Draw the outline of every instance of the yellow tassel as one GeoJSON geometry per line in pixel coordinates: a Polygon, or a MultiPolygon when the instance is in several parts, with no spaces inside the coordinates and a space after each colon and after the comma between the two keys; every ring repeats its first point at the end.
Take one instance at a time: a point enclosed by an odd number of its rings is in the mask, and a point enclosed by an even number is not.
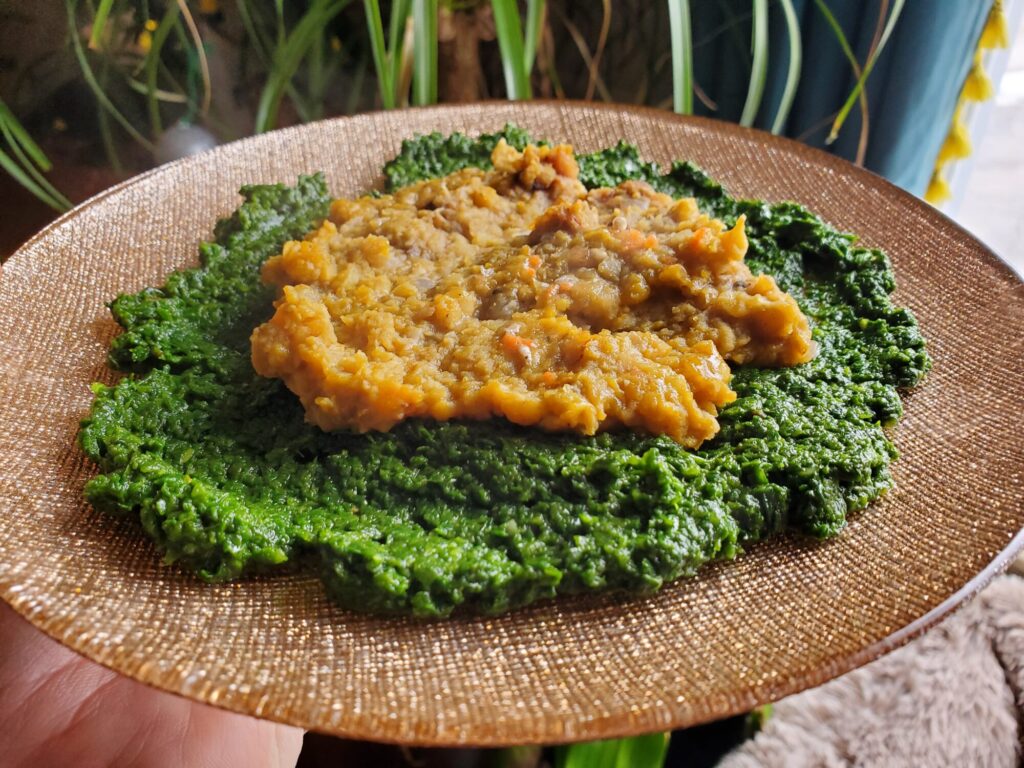
{"type": "Polygon", "coordinates": [[[979,51],[975,56],[974,63],[965,81],[961,95],[961,100],[982,101],[992,98],[994,92],[993,83],[985,71],[979,51]]]}
{"type": "Polygon", "coordinates": [[[936,162],[937,168],[950,161],[968,157],[972,150],[970,139],[967,128],[962,122],[959,107],[954,114],[949,131],[939,152],[936,162]]]}
{"type": "Polygon", "coordinates": [[[948,183],[938,172],[934,172],[925,193],[925,200],[933,205],[939,205],[951,198],[951,192],[948,183]]]}
{"type": "Polygon", "coordinates": [[[1009,35],[1008,22],[1003,9],[1003,4],[1001,0],[995,0],[980,38],[979,47],[985,49],[1008,48],[1010,40],[1009,35]]]}
{"type": "Polygon", "coordinates": [[[987,49],[1009,47],[1008,23],[1003,8],[1003,0],[994,0],[976,49],[972,66],[963,84],[949,130],[936,158],[934,170],[924,196],[926,201],[937,206],[951,198],[951,193],[948,183],[941,174],[946,164],[968,157],[972,150],[970,138],[962,119],[961,108],[965,102],[988,100],[994,96],[994,89],[990,78],[984,69],[982,52],[987,49]]]}

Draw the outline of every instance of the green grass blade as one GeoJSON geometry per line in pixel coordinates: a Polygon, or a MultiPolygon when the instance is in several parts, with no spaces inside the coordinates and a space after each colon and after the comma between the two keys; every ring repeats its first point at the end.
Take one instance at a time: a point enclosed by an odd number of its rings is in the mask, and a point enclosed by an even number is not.
{"type": "Polygon", "coordinates": [[[88,62],[79,37],[76,25],[76,14],[77,0],[66,0],[66,6],[68,15],[69,29],[73,52],[82,72],[83,78],[102,108],[121,125],[128,134],[149,152],[153,152],[154,147],[153,143],[140,133],[112,102],[98,82],[94,73],[88,62]]]}
{"type": "MultiPolygon", "coordinates": [[[[21,166],[45,193],[47,197],[41,200],[61,211],[68,210],[73,207],[71,202],[45,178],[37,168],[27,161],[21,149],[15,145],[11,145],[12,150],[16,155],[21,166]]],[[[34,190],[30,189],[33,194],[37,194],[34,190]]]]}
{"type": "MultiPolygon", "coordinates": [[[[862,73],[860,65],[840,25],[824,0],[815,0],[815,4],[824,17],[840,48],[850,65],[855,77],[859,79],[862,73]]],[[[859,165],[863,163],[863,154],[866,150],[868,123],[868,106],[865,92],[862,90],[858,97],[861,108],[861,136],[855,161],[859,165]]]]}
{"type": "Polygon", "coordinates": [[[269,43],[263,37],[253,17],[249,8],[249,0],[237,0],[236,4],[239,12],[239,16],[247,37],[250,39],[254,50],[263,65],[269,67],[271,62],[271,55],[269,51],[269,43]]]}
{"type": "MultiPolygon", "coordinates": [[[[185,48],[189,51],[190,62],[194,59],[198,66],[199,76],[203,86],[203,96],[200,106],[200,114],[204,119],[208,114],[212,100],[212,92],[210,70],[205,46],[198,26],[192,13],[189,9],[186,0],[177,0],[183,22],[187,28],[191,43],[191,50],[186,44],[185,48]]],[[[193,120],[194,116],[191,109],[185,120],[193,120]]]]}
{"type": "Polygon", "coordinates": [[[789,46],[789,60],[786,80],[782,97],[773,122],[771,130],[774,135],[782,132],[789,115],[799,82],[802,68],[802,43],[799,22],[792,0],[779,0],[785,17],[789,46]]]}
{"type": "Polygon", "coordinates": [[[316,36],[323,34],[324,29],[335,16],[348,5],[349,0],[335,0],[329,3],[319,0],[310,7],[286,38],[283,45],[275,53],[271,75],[263,89],[257,109],[255,132],[260,133],[271,129],[276,125],[277,115],[281,100],[298,68],[313,44],[316,36]]]}
{"type": "Polygon", "coordinates": [[[404,40],[404,34],[410,11],[411,0],[392,0],[392,8],[391,17],[389,21],[388,50],[390,69],[390,80],[395,90],[393,99],[397,105],[398,99],[397,89],[402,58],[402,47],[404,40]]]}
{"type": "Polygon", "coordinates": [[[646,735],[620,740],[620,749],[616,768],[661,768],[664,763],[669,743],[669,733],[655,733],[646,735]]]}
{"type": "Polygon", "coordinates": [[[113,0],[100,0],[95,13],[88,45],[90,49],[97,50],[99,49],[101,37],[107,21],[111,9],[113,5],[113,0]]]}
{"type": "MultiPolygon", "coordinates": [[[[269,41],[265,39],[256,22],[249,7],[249,0],[237,0],[237,6],[245,33],[251,43],[257,58],[265,68],[271,69],[273,65],[269,41]]],[[[298,104],[300,96],[290,82],[284,92],[298,104]]]]}
{"type": "MultiPolygon", "coordinates": [[[[158,102],[163,102],[177,104],[188,104],[189,100],[185,94],[160,88],[156,88],[153,94],[158,102]]],[[[151,92],[146,83],[140,81],[131,77],[130,75],[124,74],[125,81],[130,89],[143,96],[148,97],[151,92]]]]}
{"type": "Polygon", "coordinates": [[[274,0],[276,25],[277,39],[278,46],[284,43],[286,36],[286,31],[284,17],[284,4],[283,0],[274,0]]]}
{"type": "Polygon", "coordinates": [[[18,132],[24,135],[28,140],[43,157],[46,162],[45,170],[49,170],[52,166],[46,158],[13,116],[9,119],[0,120],[0,131],[11,149],[20,165],[45,193],[64,210],[70,209],[72,206],[69,200],[61,193],[45,178],[35,162],[34,158],[30,158],[15,132],[15,125],[18,132]]]}
{"type": "Polygon", "coordinates": [[[157,97],[160,54],[165,43],[174,26],[180,9],[176,3],[170,3],[167,8],[157,28],[153,33],[150,50],[146,54],[145,64],[147,107],[152,131],[155,136],[162,131],[162,125],[159,102],[157,97]]]}
{"type": "Polygon", "coordinates": [[[13,177],[19,184],[36,197],[50,207],[58,211],[63,211],[69,209],[70,203],[66,206],[49,194],[41,187],[6,153],[0,150],[0,167],[13,177]]]}
{"type": "Polygon", "coordinates": [[[535,63],[545,11],[545,0],[527,0],[527,15],[523,57],[525,69],[528,77],[532,71],[535,63]]]}
{"type": "Polygon", "coordinates": [[[906,0],[894,0],[892,9],[878,44],[871,56],[866,63],[854,87],[833,123],[831,131],[825,143],[830,144],[835,141],[841,128],[848,116],[853,106],[864,87],[877,60],[883,51],[900,16],[906,0]]]}
{"type": "Polygon", "coordinates": [[[692,55],[693,47],[689,0],[668,0],[672,58],[673,86],[673,107],[675,112],[688,115],[693,113],[693,85],[692,81],[693,63],[692,55]]]}
{"type": "Polygon", "coordinates": [[[518,6],[516,0],[492,0],[491,4],[509,100],[528,99],[532,96],[529,74],[525,66],[526,60],[518,6]]]}
{"type": "Polygon", "coordinates": [[[38,146],[4,102],[0,98],[0,125],[4,130],[5,134],[10,131],[9,141],[13,146],[20,145],[34,164],[44,171],[49,171],[52,166],[42,149],[38,146]]]}
{"type": "Polygon", "coordinates": [[[323,115],[324,93],[326,85],[325,76],[326,71],[325,58],[325,45],[324,34],[314,36],[309,54],[306,58],[308,108],[310,117],[303,117],[304,121],[320,119],[323,115]]]}
{"type": "Polygon", "coordinates": [[[637,737],[622,739],[581,743],[557,748],[555,755],[555,768],[662,768],[668,748],[669,738],[668,733],[655,733],[637,737]]]}
{"type": "Polygon", "coordinates": [[[412,0],[413,34],[413,95],[415,104],[420,105],[437,103],[437,47],[438,43],[437,24],[438,0],[412,0]]]}
{"type": "Polygon", "coordinates": [[[827,4],[824,0],[813,0],[824,17],[835,37],[844,55],[855,69],[859,69],[859,64],[853,51],[840,25],[827,4]]]}
{"type": "MultiPolygon", "coordinates": [[[[13,129],[13,124],[17,122],[10,114],[10,121],[4,114],[0,119],[0,133],[22,167],[38,181],[46,182],[35,162],[28,156],[15,135],[13,129]]],[[[50,170],[52,166],[44,154],[43,158],[47,161],[46,170],[50,170]]],[[[3,107],[0,112],[6,112],[7,108],[3,107]]],[[[41,148],[36,148],[41,154],[41,148]]]]}
{"type": "Polygon", "coordinates": [[[752,126],[761,104],[766,80],[768,57],[768,0],[753,0],[752,43],[752,64],[747,96],[740,120],[740,124],[748,127],[752,126]]]}
{"type": "Polygon", "coordinates": [[[383,23],[378,0],[364,0],[364,6],[370,38],[372,56],[377,74],[382,104],[385,109],[394,109],[394,88],[391,79],[391,68],[388,61],[388,52],[385,47],[383,23]]]}
{"type": "MultiPolygon", "coordinates": [[[[100,109],[97,113],[98,128],[109,165],[117,174],[121,174],[123,170],[117,145],[114,140],[110,120],[110,115],[106,110],[100,109]]],[[[110,63],[109,58],[103,58],[99,81],[100,87],[106,92],[108,88],[110,63]]]]}

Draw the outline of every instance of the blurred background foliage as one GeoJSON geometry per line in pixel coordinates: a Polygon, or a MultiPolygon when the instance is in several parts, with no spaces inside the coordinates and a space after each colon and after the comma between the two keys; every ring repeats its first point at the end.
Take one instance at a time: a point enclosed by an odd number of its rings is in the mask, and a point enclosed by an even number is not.
{"type": "Polygon", "coordinates": [[[119,178],[195,150],[286,125],[372,109],[496,98],[573,98],[644,104],[753,125],[824,146],[832,142],[854,161],[865,162],[871,140],[868,78],[904,16],[904,0],[603,0],[291,0],[52,0],[30,3],[0,0],[0,164],[19,186],[58,211],[119,178]]]}
{"type": "MultiPolygon", "coordinates": [[[[565,98],[641,104],[727,120],[795,137],[861,163],[919,194],[926,185],[992,0],[712,0],[156,0],[0,0],[0,171],[0,190],[58,211],[142,169],[228,141],[283,126],[372,109],[486,99],[565,98]]],[[[24,201],[26,235],[47,217],[24,201]]]]}
{"type": "Polygon", "coordinates": [[[574,98],[643,104],[752,125],[820,145],[885,174],[920,194],[941,138],[911,136],[893,159],[888,145],[906,128],[909,108],[920,124],[945,129],[991,1],[903,0],[329,0],[47,0],[31,3],[0,1],[0,166],[24,189],[56,210],[111,180],[207,146],[286,125],[377,108],[497,98],[574,98]],[[56,181],[44,175],[57,165],[56,181]]]}

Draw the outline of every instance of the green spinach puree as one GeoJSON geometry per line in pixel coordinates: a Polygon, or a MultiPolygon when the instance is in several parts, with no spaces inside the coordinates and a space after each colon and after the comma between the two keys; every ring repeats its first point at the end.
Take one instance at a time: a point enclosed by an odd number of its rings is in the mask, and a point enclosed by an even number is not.
{"type": "MultiPolygon", "coordinates": [[[[581,178],[589,188],[639,178],[674,196],[690,196],[729,225],[746,213],[751,269],[771,273],[811,319],[820,352],[810,364],[784,369],[733,368],[737,400],[721,412],[721,432],[695,453],[665,438],[622,432],[586,437],[520,428],[499,420],[477,423],[404,423],[388,433],[325,433],[304,422],[302,406],[280,381],[260,378],[250,366],[249,332],[272,313],[272,292],[260,283],[258,267],[288,240],[302,237],[325,217],[330,198],[322,176],[301,177],[296,185],[246,186],[242,205],[200,249],[201,266],[171,275],[163,287],[120,296],[110,306],[125,331],[112,342],[110,364],[129,374],[114,386],[95,385],[95,402],[81,429],[80,444],[101,471],[86,487],[87,499],[101,509],[138,516],[166,556],[213,582],[298,563],[317,568],[331,596],[351,609],[441,617],[460,607],[493,615],[556,594],[616,589],[648,593],[714,559],[734,557],[745,544],[787,530],[824,538],[840,532],[850,511],[862,508],[890,488],[895,449],[883,430],[902,415],[897,388],[915,386],[929,366],[924,342],[911,312],[892,305],[893,273],[883,252],[859,247],[799,205],[734,200],[691,163],[677,163],[665,174],[626,143],[580,158],[581,178]]],[[[521,148],[529,137],[511,125],[500,133],[478,137],[427,135],[404,143],[401,154],[384,168],[389,189],[487,162],[500,136],[521,148]]]]}

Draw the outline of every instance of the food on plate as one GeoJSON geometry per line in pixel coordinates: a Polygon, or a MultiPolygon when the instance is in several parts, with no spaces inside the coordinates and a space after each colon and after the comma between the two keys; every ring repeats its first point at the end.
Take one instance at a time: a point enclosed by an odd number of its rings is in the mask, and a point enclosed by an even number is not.
{"type": "Polygon", "coordinates": [[[893,273],[885,255],[833,230],[801,206],[734,200],[696,167],[681,162],[664,172],[627,144],[573,157],[565,148],[536,146],[517,128],[479,137],[428,135],[409,141],[385,170],[389,194],[333,203],[320,176],[302,177],[296,186],[247,187],[238,213],[217,225],[214,242],[202,245],[200,266],[171,276],[164,287],[117,297],[111,311],[125,330],[112,344],[111,363],[129,374],[114,386],[99,386],[79,441],[100,469],[85,493],[100,508],[136,515],[167,557],[215,582],[298,563],[316,570],[334,599],[353,609],[433,617],[461,608],[493,614],[558,594],[619,589],[645,593],[784,529],[822,537],[838,534],[848,517],[892,487],[888,467],[897,455],[885,431],[903,411],[897,388],[916,385],[930,364],[914,316],[892,303],[893,273]],[[553,337],[562,345],[579,333],[623,339],[612,355],[597,347],[590,378],[595,384],[630,379],[624,349],[678,384],[650,408],[643,405],[644,378],[634,393],[586,392],[574,421],[572,356],[543,346],[553,337]],[[440,337],[477,334],[490,369],[466,374],[434,349],[395,349],[420,333],[440,337]],[[523,215],[465,217],[458,227],[486,244],[452,255],[444,218],[471,214],[451,201],[476,193],[482,209],[514,198],[523,215]],[[731,280],[700,283],[707,296],[759,297],[749,309],[724,319],[691,297],[699,268],[712,272],[725,261],[731,280]],[[376,214],[404,198],[425,242],[445,241],[428,255],[376,214]],[[700,359],[703,369],[687,377],[630,333],[700,359]],[[378,318],[372,327],[358,311],[358,294],[335,289],[338,275],[356,273],[378,318]],[[287,307],[319,314],[320,332],[303,337],[277,316],[287,307]],[[367,355],[367,377],[333,380],[357,354],[367,355]],[[593,281],[588,287],[543,295],[567,276],[593,281]],[[367,382],[399,387],[394,400],[359,389],[367,382]],[[315,376],[294,362],[306,354],[329,363],[315,376]],[[701,265],[669,281],[672,257],[701,265]],[[477,395],[494,374],[513,392],[477,395]],[[402,281],[408,283],[410,307],[391,298],[402,281]],[[608,268],[589,261],[584,249],[603,249],[608,268]],[[662,309],[676,307],[687,316],[662,320],[662,309]],[[433,258],[452,258],[451,269],[430,266],[433,258]],[[421,375],[411,383],[405,367],[411,359],[421,375]],[[660,261],[645,271],[644,251],[660,261]],[[770,321],[745,326],[759,312],[770,321]],[[685,408],[684,383],[694,400],[685,408]]]}
{"type": "Polygon", "coordinates": [[[581,184],[571,146],[528,146],[521,152],[501,140],[493,151],[490,171],[468,168],[399,189],[394,194],[335,200],[324,223],[302,240],[290,241],[261,268],[264,281],[283,289],[273,316],[252,334],[253,365],[259,374],[281,378],[300,397],[310,421],[323,429],[388,430],[403,419],[505,418],[520,425],[593,434],[599,429],[624,426],[666,435],[694,449],[718,431],[717,410],[734,399],[727,362],[777,366],[807,362],[813,355],[809,324],[792,297],[781,291],[769,275],[753,276],[743,259],[747,248],[743,216],[730,228],[701,212],[692,198],[675,199],[640,180],[588,190],[581,184]]]}

